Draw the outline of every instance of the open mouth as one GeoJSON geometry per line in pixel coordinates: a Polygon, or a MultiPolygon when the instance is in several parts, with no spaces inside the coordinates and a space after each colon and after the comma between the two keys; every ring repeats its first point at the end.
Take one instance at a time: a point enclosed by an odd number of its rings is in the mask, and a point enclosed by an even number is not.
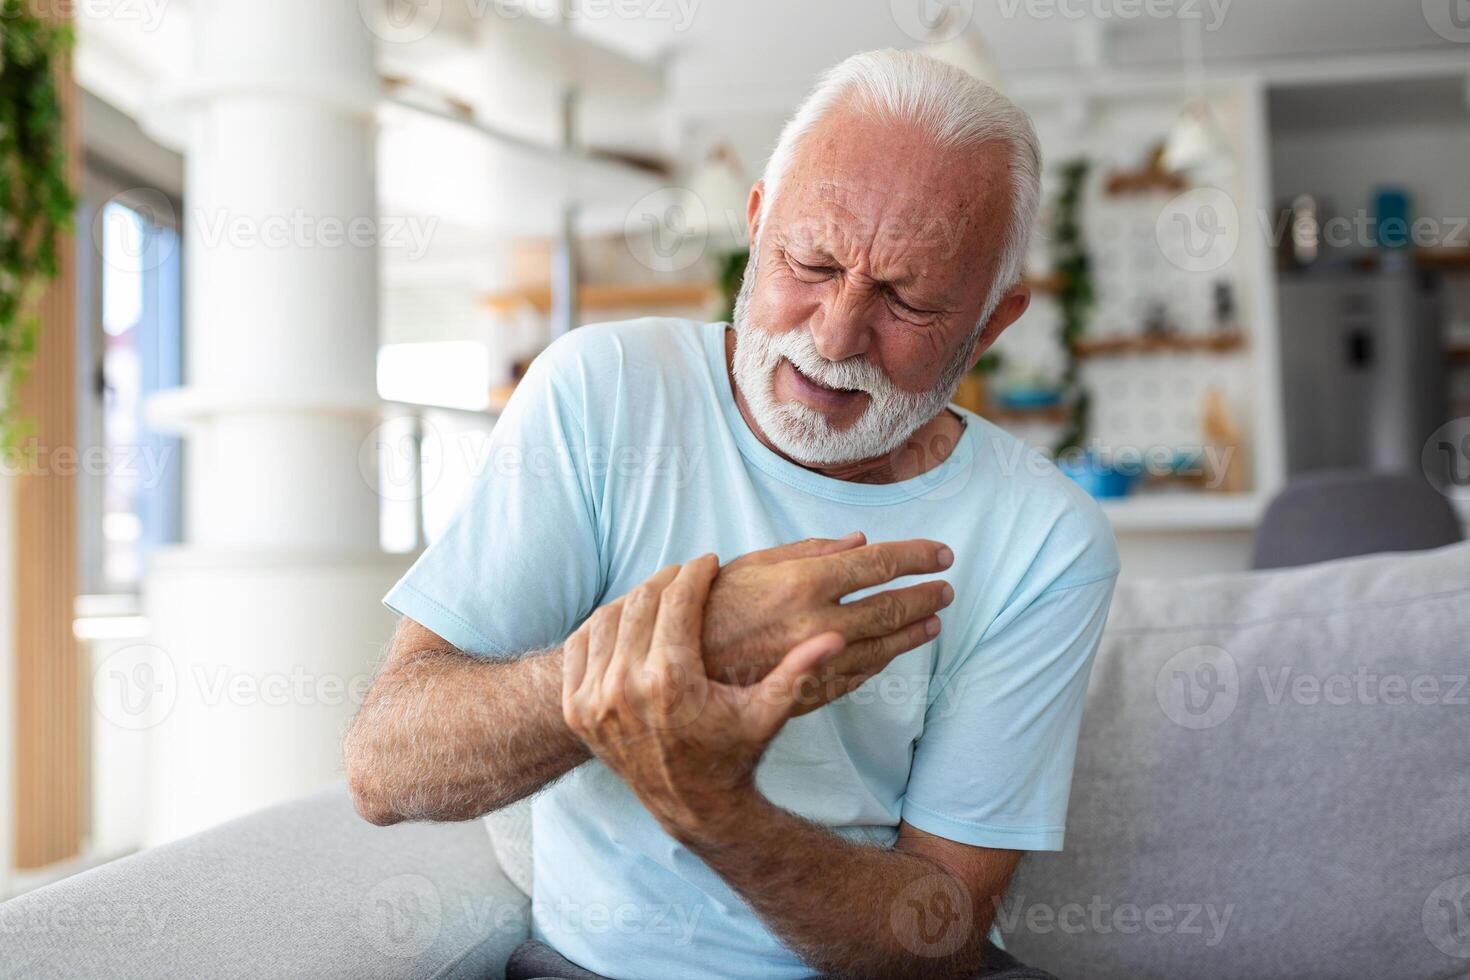
{"type": "Polygon", "coordinates": [[[783,358],[777,373],[777,393],[779,398],[783,393],[788,398],[793,397],[814,408],[830,412],[850,408],[859,400],[867,398],[867,393],[861,390],[835,388],[822,383],[800,371],[792,361],[783,358]],[[787,384],[780,383],[782,374],[787,375],[787,384]],[[787,388],[787,392],[780,391],[783,387],[787,388]]]}
{"type": "Polygon", "coordinates": [[[825,391],[841,394],[862,394],[863,392],[858,389],[851,389],[839,388],[825,384],[813,378],[804,372],[792,362],[788,361],[792,368],[800,378],[809,384],[825,391]]]}

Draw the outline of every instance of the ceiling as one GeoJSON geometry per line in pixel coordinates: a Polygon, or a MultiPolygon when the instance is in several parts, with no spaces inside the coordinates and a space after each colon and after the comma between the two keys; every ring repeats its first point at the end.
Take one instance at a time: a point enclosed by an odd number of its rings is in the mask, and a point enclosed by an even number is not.
{"type": "MultiPolygon", "coordinates": [[[[1470,72],[1470,44],[1450,42],[1432,29],[1425,9],[1465,0],[948,0],[969,15],[969,28],[988,40],[1002,73],[1009,77],[1069,70],[1077,65],[1079,43],[1088,29],[1101,32],[1108,62],[1119,67],[1166,66],[1180,62],[1182,26],[1200,25],[1203,52],[1212,64],[1392,52],[1463,52],[1470,72]],[[1137,10],[1173,10],[1181,16],[1160,19],[1125,15],[1137,10]]],[[[888,46],[912,47],[919,42],[902,27],[921,3],[938,10],[946,0],[682,0],[689,12],[681,17],[680,0],[638,0],[647,15],[637,19],[583,17],[575,28],[649,57],[664,52],[671,57],[671,95],[681,109],[715,108],[725,96],[738,108],[767,103],[790,105],[820,71],[855,51],[888,46]]]]}

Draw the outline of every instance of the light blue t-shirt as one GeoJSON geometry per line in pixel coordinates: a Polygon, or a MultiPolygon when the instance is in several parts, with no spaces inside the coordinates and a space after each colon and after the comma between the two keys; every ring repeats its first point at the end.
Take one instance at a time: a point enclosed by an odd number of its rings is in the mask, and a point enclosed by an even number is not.
{"type": "MultiPolygon", "coordinates": [[[[452,524],[390,592],[385,603],[473,655],[504,659],[558,644],[596,608],[634,588],[662,566],[714,551],[722,561],[792,540],[864,531],[871,542],[926,537],[949,544],[956,560],[943,576],[957,591],[937,640],[902,656],[848,697],[787,723],[756,771],[758,787],[774,803],[856,840],[892,846],[900,822],[966,844],[1021,850],[1060,850],[1085,687],[1119,567],[1110,527],[1094,502],[1041,456],[993,425],[961,409],[965,433],[949,459],[926,475],[891,485],[854,484],[825,477],[785,460],[760,443],[739,414],[727,375],[723,324],[652,318],[577,329],[538,356],[494,430],[485,468],[452,524]]],[[[585,968],[613,978],[808,977],[814,972],[779,942],[721,877],[664,832],[616,775],[594,759],[535,797],[533,933],[585,968]]]]}

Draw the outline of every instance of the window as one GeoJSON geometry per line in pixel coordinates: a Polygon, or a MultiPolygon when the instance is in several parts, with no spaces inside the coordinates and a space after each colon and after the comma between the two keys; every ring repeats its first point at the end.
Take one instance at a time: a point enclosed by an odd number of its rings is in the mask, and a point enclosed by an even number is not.
{"type": "Polygon", "coordinates": [[[145,420],[146,401],[153,392],[182,383],[181,286],[181,247],[175,202],[157,191],[131,187],[106,173],[88,172],[84,218],[90,222],[94,248],[78,250],[88,266],[80,270],[81,312],[79,436],[84,448],[79,493],[81,590],[91,595],[137,593],[150,551],[181,539],[182,444],[178,438],[153,431],[145,420]]]}

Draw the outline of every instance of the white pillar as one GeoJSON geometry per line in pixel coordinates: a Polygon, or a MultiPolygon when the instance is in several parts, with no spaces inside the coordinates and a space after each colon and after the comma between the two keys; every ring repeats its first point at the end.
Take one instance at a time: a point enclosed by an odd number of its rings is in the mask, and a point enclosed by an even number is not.
{"type": "Polygon", "coordinates": [[[378,551],[378,501],[360,465],[376,416],[377,290],[374,110],[378,89],[371,39],[356,0],[204,0],[196,5],[195,73],[172,100],[187,114],[185,155],[186,389],[163,394],[150,407],[151,417],[186,433],[186,546],[160,556],[149,571],[145,594],[153,632],[156,710],[150,777],[147,843],[158,843],[312,788],[338,776],[340,738],[392,623],[377,601],[404,564],[378,551]]]}

